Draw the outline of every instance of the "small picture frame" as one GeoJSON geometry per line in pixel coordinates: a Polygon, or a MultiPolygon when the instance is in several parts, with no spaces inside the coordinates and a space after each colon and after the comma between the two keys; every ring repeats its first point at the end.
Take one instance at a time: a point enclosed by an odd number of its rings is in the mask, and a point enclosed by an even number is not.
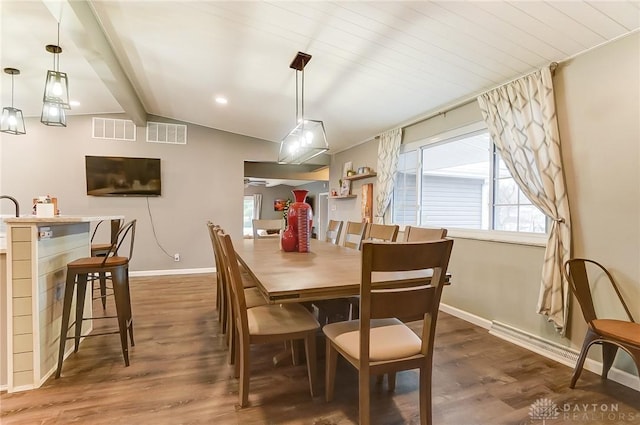
{"type": "Polygon", "coordinates": [[[353,167],[352,169],[353,166],[351,161],[344,163],[343,172],[343,176],[347,176],[349,171],[352,171],[353,167]]]}
{"type": "Polygon", "coordinates": [[[351,186],[351,181],[349,180],[343,180],[342,183],[340,190],[340,196],[346,196],[350,194],[351,186]]]}
{"type": "Polygon", "coordinates": [[[286,200],[284,199],[275,199],[274,202],[274,211],[284,211],[286,204],[286,200]]]}

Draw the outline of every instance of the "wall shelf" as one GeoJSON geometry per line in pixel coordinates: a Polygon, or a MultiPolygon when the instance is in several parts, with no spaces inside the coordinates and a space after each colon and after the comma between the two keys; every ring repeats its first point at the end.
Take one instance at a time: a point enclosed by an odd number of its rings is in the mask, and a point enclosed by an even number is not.
{"type": "Polygon", "coordinates": [[[349,194],[351,195],[334,196],[330,196],[331,199],[342,199],[355,198],[358,196],[354,194],[349,194]]]}
{"type": "Polygon", "coordinates": [[[356,175],[342,177],[343,180],[351,180],[351,181],[363,179],[377,176],[377,173],[373,172],[369,172],[371,173],[355,174],[356,175]]]}

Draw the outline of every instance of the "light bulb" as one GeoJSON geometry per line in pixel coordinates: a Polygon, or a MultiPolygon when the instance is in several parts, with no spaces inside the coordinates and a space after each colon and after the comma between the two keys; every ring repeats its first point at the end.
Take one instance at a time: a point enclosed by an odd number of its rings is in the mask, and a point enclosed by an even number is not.
{"type": "Polygon", "coordinates": [[[58,115],[58,111],[59,112],[57,107],[51,105],[50,107],[49,105],[49,115],[53,117],[56,117],[58,115]]]}
{"type": "Polygon", "coordinates": [[[312,132],[311,131],[307,131],[305,134],[306,143],[310,145],[312,143],[314,136],[312,132]]]}
{"type": "Polygon", "coordinates": [[[58,97],[63,93],[62,86],[60,80],[60,79],[57,75],[54,80],[54,82],[52,86],[52,94],[58,97]]]}
{"type": "Polygon", "coordinates": [[[13,112],[9,114],[8,120],[8,124],[10,128],[15,129],[17,122],[17,120],[15,114],[13,112]]]}

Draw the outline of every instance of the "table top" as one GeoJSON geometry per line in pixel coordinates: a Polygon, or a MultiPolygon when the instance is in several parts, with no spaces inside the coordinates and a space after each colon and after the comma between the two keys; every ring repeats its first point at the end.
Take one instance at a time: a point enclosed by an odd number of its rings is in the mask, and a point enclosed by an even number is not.
{"type": "MultiPolygon", "coordinates": [[[[285,252],[281,250],[277,239],[244,239],[235,245],[239,260],[256,280],[258,287],[269,302],[276,303],[309,301],[354,296],[359,294],[361,277],[361,251],[356,250],[313,239],[311,241],[311,253],[285,252]]],[[[390,282],[399,285],[421,281],[428,282],[432,273],[428,271],[393,273],[377,273],[372,276],[373,281],[386,285],[390,282]]]]}

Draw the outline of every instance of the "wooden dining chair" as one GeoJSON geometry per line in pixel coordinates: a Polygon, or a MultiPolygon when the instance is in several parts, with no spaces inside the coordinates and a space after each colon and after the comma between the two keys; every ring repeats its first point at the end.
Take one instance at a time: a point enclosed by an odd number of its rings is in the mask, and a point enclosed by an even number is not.
{"type": "MultiPolygon", "coordinates": [[[[214,245],[214,250],[217,254],[217,274],[220,278],[221,286],[221,296],[223,299],[223,304],[218,316],[224,316],[221,321],[221,327],[222,331],[225,335],[225,342],[229,348],[228,353],[228,360],[230,364],[234,364],[236,347],[235,334],[235,326],[233,304],[231,297],[230,284],[230,279],[227,271],[228,267],[226,254],[221,244],[220,237],[225,232],[218,226],[212,233],[212,237],[214,245]]],[[[267,304],[266,300],[255,285],[255,281],[244,269],[240,274],[244,290],[247,308],[267,304]]]]}
{"type": "Polygon", "coordinates": [[[226,303],[224,299],[224,294],[223,292],[221,272],[222,267],[220,262],[219,253],[216,247],[215,232],[221,227],[208,220],[207,227],[211,242],[214,259],[214,263],[216,268],[216,309],[218,312],[218,320],[221,326],[222,332],[226,334],[226,303]]]}
{"type": "Polygon", "coordinates": [[[403,242],[422,241],[426,241],[437,240],[445,238],[447,234],[447,228],[428,228],[412,226],[406,226],[404,231],[404,235],[403,242]]]}
{"type": "Polygon", "coordinates": [[[567,261],[563,270],[572,292],[577,299],[588,327],[569,387],[573,389],[581,373],[589,348],[594,344],[600,344],[602,348],[603,367],[602,372],[602,378],[606,379],[615,358],[618,348],[628,353],[634,362],[638,373],[640,374],[640,324],[635,321],[619,290],[613,277],[607,269],[596,261],[582,258],[575,258],[567,261]],[[602,290],[602,285],[597,284],[601,282],[611,284],[606,288],[613,289],[619,301],[618,307],[622,307],[626,320],[602,317],[598,312],[592,296],[592,289],[602,290]]]}
{"type": "Polygon", "coordinates": [[[363,240],[367,241],[378,241],[395,242],[399,231],[399,225],[389,225],[370,223],[367,227],[363,240]]]}
{"type": "Polygon", "coordinates": [[[325,241],[332,243],[336,245],[340,243],[339,242],[343,225],[342,221],[333,220],[329,220],[326,233],[325,241]]]}
{"type": "Polygon", "coordinates": [[[279,237],[279,232],[283,229],[284,225],[284,219],[252,219],[253,235],[254,239],[265,238],[272,238],[279,237]]]}
{"type": "Polygon", "coordinates": [[[334,392],[337,358],[339,354],[359,371],[359,424],[366,425],[370,424],[370,376],[389,375],[389,390],[395,389],[395,373],[402,370],[419,369],[419,389],[420,423],[424,425],[431,424],[431,382],[435,331],[442,289],[453,244],[453,240],[440,240],[427,242],[390,243],[386,242],[363,242],[360,295],[361,299],[361,319],[324,325],[323,331],[327,338],[326,347],[326,401],[332,401],[334,392]],[[396,272],[433,269],[432,281],[428,285],[418,282],[413,286],[392,289],[372,287],[372,272],[396,272]],[[421,334],[417,335],[403,322],[422,320],[421,334]]]}
{"type": "Polygon", "coordinates": [[[298,303],[290,303],[278,305],[270,304],[248,308],[237,259],[231,238],[228,234],[220,234],[220,242],[227,259],[226,270],[230,279],[235,323],[238,339],[238,348],[236,352],[236,377],[240,377],[239,390],[239,403],[241,407],[248,406],[248,401],[250,378],[250,345],[291,341],[300,339],[304,340],[308,375],[311,397],[315,395],[316,373],[316,334],[320,327],[313,314],[298,303]]]}
{"type": "Polygon", "coordinates": [[[367,223],[347,221],[345,229],[345,234],[343,242],[343,246],[354,249],[360,249],[363,238],[367,228],[367,223]]]}

